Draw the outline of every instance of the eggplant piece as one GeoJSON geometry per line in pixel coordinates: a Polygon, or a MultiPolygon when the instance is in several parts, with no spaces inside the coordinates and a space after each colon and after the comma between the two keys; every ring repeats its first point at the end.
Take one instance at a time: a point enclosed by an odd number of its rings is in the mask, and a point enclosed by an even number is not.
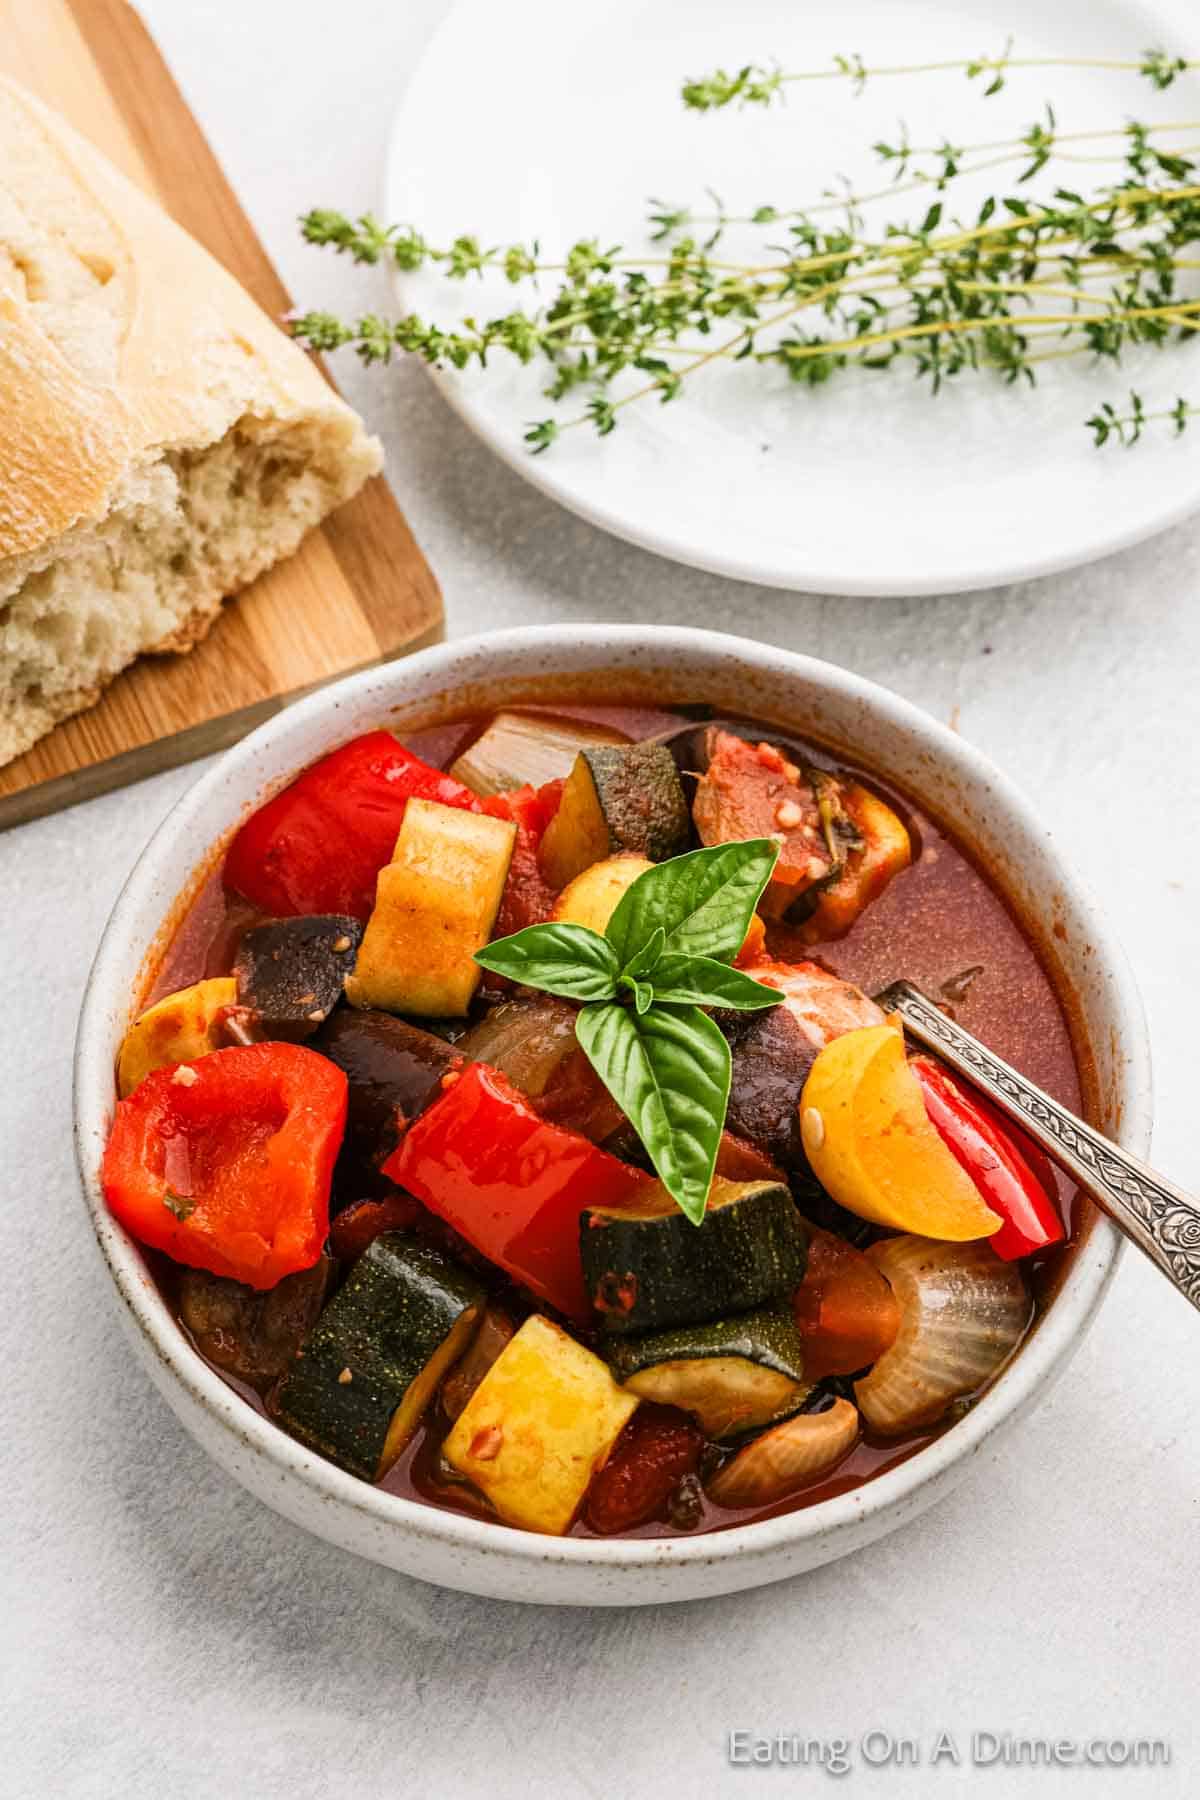
{"type": "Polygon", "coordinates": [[[284,1277],[273,1289],[262,1291],[200,1269],[182,1268],[179,1283],[179,1317],[202,1355],[218,1368],[255,1387],[266,1387],[285,1373],[321,1312],[335,1265],[324,1255],[310,1268],[284,1277]]]}
{"type": "Polygon", "coordinates": [[[872,1000],[853,985],[810,963],[795,965],[763,961],[750,967],[755,979],[784,993],[783,1004],[754,1014],[716,1015],[731,1042],[731,1084],[726,1130],[745,1140],[791,1174],[810,1175],[800,1135],[799,1102],[805,1082],[819,1051],[834,1037],[851,1030],[885,1023],[884,1015],[872,1000]]]}
{"type": "Polygon", "coordinates": [[[339,1009],[320,1030],[311,1045],[345,1072],[349,1085],[347,1126],[335,1174],[339,1189],[356,1182],[362,1195],[382,1185],[379,1168],[396,1147],[405,1124],[418,1114],[433,1096],[443,1076],[463,1064],[462,1054],[441,1038],[391,1014],[379,1011],[339,1009]]]}
{"type": "Polygon", "coordinates": [[[340,915],[316,915],[267,921],[243,933],[234,966],[240,1001],[257,1015],[264,1037],[299,1042],[312,1037],[340,1001],[346,977],[352,972],[364,928],[356,918],[340,915]]]}
{"type": "Polygon", "coordinates": [[[784,1006],[757,1013],[740,1029],[741,1019],[734,1022],[731,1034],[731,1088],[726,1118],[727,1128],[789,1172],[808,1168],[800,1137],[799,1102],[803,1087],[819,1048],[784,1006]]]}
{"type": "Polygon", "coordinates": [[[407,1015],[410,1022],[427,1034],[436,1037],[449,1046],[455,1046],[472,1028],[474,1023],[486,1013],[489,1003],[486,998],[481,999],[477,996],[468,1015],[464,1017],[454,1018],[419,1015],[407,1015]]]}

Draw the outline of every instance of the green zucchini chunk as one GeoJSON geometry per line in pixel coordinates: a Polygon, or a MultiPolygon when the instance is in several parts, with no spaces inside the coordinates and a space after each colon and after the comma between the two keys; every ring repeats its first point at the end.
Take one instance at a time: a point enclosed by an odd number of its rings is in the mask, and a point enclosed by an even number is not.
{"type": "Polygon", "coordinates": [[[586,748],[577,756],[557,811],[544,836],[540,852],[544,871],[552,885],[561,889],[585,869],[617,852],[634,852],[658,863],[687,849],[690,839],[691,817],[675,761],[665,745],[646,742],[618,747],[586,748]]]}
{"type": "Polygon", "coordinates": [[[700,1325],[686,1326],[641,1337],[612,1339],[608,1347],[609,1362],[626,1389],[643,1399],[680,1408],[694,1415],[707,1437],[717,1441],[766,1426],[797,1410],[813,1386],[804,1379],[803,1345],[790,1308],[777,1307],[700,1325]]]}
{"type": "Polygon", "coordinates": [[[401,1233],[386,1233],[377,1238],[355,1263],[345,1283],[320,1316],[278,1391],[278,1418],[293,1435],[347,1470],[372,1482],[382,1478],[401,1453],[434,1396],[441,1378],[468,1346],[485,1304],[485,1291],[474,1278],[437,1251],[401,1233]]]}
{"type": "Polygon", "coordinates": [[[656,1188],[637,1209],[589,1209],[581,1219],[581,1255],[587,1289],[609,1332],[626,1336],[753,1310],[792,1292],[804,1277],[809,1236],[786,1185],[768,1180],[738,1183],[718,1179],[713,1182],[703,1223],[693,1226],[664,1189],[656,1188]]]}

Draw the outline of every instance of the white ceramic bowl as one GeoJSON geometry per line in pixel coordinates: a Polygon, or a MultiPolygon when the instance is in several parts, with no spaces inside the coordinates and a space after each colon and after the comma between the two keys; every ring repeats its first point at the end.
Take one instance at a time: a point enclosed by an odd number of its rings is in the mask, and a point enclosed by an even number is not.
{"type": "Polygon", "coordinates": [[[88,1209],[127,1326],[154,1381],[185,1426],[222,1466],[267,1504],[318,1535],[386,1566],[451,1587],[500,1598],[558,1604],[636,1604],[689,1599],[752,1587],[820,1565],[871,1541],[916,1516],[960,1479],[982,1445],[1041,1398],[1081,1340],[1113,1273],[1120,1240],[1105,1220],[1094,1220],[1056,1297],[1007,1371],[965,1419],[917,1455],[853,1492],[769,1521],[695,1539],[608,1541],[550,1540],[415,1503],[373,1489],[310,1453],[243,1402],[196,1354],[166,1307],[135,1246],[104,1208],[97,1172],[114,1102],[113,1066],[148,957],[156,955],[204,858],[254,806],[307,763],[369,727],[428,724],[452,704],[483,707],[509,698],[643,697],[656,703],[703,700],[808,733],[877,771],[946,822],[976,851],[1059,966],[1096,1067],[1099,1123],[1135,1152],[1148,1148],[1151,1114],[1149,1055],[1140,1000],[1126,962],[1094,903],[1073,877],[1032,805],[962,739],[892,694],[832,665],[703,630],[563,626],[510,631],[438,647],[349,679],[298,703],[229,751],[176,805],[144,850],[114,910],[90,976],[80,1023],[75,1065],[77,1153],[88,1209]]]}

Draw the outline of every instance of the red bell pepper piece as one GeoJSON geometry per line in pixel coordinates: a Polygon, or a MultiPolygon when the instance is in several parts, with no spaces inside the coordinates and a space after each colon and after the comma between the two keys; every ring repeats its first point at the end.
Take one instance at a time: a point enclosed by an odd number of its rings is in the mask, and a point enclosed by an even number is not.
{"type": "Polygon", "coordinates": [[[1012,1260],[1044,1250],[1064,1240],[1066,1233],[1057,1203],[1057,1188],[1049,1160],[1033,1142],[1009,1123],[982,1096],[959,1086],[939,1063],[930,1058],[913,1057],[910,1065],[920,1084],[927,1114],[944,1142],[973,1181],[989,1207],[1005,1221],[1000,1230],[986,1241],[1002,1259],[1012,1260]]]}
{"type": "Polygon", "coordinates": [[[337,912],[366,920],[374,907],[377,872],[391,860],[408,799],[418,797],[473,811],[481,809],[478,797],[460,782],[418,758],[387,731],[377,730],[349,742],[302,773],[292,784],[254,813],[233,839],[224,865],[225,884],[268,914],[278,917],[337,912]]]}
{"type": "Polygon", "coordinates": [[[118,1107],[102,1164],[102,1184],[110,1210],[135,1238],[184,1264],[269,1290],[285,1275],[311,1267],[320,1257],[327,1233],[330,1183],[346,1117],[347,1081],[343,1072],[316,1052],[289,1043],[267,1042],[215,1051],[186,1064],[167,1064],[152,1072],[118,1107]]]}
{"type": "Polygon", "coordinates": [[[544,1120],[504,1076],[484,1063],[471,1064],[414,1122],[382,1171],[444,1220],[482,1254],[569,1317],[585,1322],[592,1314],[582,1274],[579,1246],[580,1214],[590,1206],[627,1204],[654,1179],[575,1134],[544,1120]]]}

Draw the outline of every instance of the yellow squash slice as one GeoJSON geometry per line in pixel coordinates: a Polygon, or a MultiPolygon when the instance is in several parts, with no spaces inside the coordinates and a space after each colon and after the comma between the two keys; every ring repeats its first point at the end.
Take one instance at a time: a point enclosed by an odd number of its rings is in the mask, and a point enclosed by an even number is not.
{"type": "Polygon", "coordinates": [[[553,1535],[565,1534],[579,1510],[593,1476],[606,1459],[618,1434],[639,1404],[637,1397],[616,1385],[605,1363],[540,1314],[529,1317],[497,1358],[460,1415],[442,1447],[447,1460],[488,1498],[501,1518],[512,1525],[553,1535]]]}
{"type": "Polygon", "coordinates": [[[375,905],[345,991],[352,1006],[431,1016],[465,1015],[482,973],[473,956],[488,942],[502,898],[516,836],[516,824],[422,799],[408,801],[392,862],[379,872],[375,905]]]}
{"type": "Polygon", "coordinates": [[[558,896],[551,914],[552,919],[581,925],[603,934],[618,903],[635,880],[654,865],[645,857],[635,853],[620,853],[595,863],[573,879],[558,896]]]}
{"type": "Polygon", "coordinates": [[[903,1036],[889,1024],[853,1030],[833,1039],[819,1052],[803,1089],[800,1105],[802,1142],[815,1177],[833,1198],[857,1216],[895,1230],[953,1242],[986,1238],[1002,1224],[928,1119],[918,1081],[907,1064],[903,1036]]]}
{"type": "Polygon", "coordinates": [[[127,1032],[118,1056],[118,1082],[120,1097],[127,1098],[150,1072],[166,1064],[190,1062],[220,1047],[213,1034],[222,1010],[237,1003],[237,982],[232,976],[205,980],[164,997],[141,1014],[127,1032]]]}

